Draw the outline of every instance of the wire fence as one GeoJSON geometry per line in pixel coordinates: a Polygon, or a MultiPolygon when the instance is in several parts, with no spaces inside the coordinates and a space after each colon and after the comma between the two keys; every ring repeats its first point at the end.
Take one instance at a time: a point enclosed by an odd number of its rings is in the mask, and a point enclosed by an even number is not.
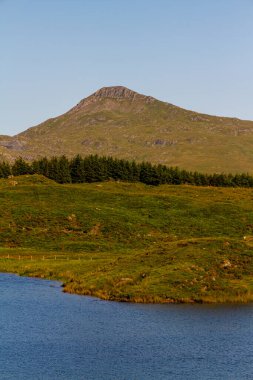
{"type": "MultiPolygon", "coordinates": [[[[0,255],[0,260],[8,260],[27,261],[71,261],[75,260],[76,261],[80,261],[83,259],[87,260],[87,256],[86,258],[79,256],[53,255],[12,255],[9,254],[5,255],[0,255]]],[[[92,257],[90,257],[90,260],[92,260],[92,257]]]]}

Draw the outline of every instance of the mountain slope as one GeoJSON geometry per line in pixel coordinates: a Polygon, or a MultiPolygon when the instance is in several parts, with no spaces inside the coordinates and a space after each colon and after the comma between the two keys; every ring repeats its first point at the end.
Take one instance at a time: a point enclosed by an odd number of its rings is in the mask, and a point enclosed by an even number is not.
{"type": "Polygon", "coordinates": [[[170,165],[177,166],[188,169],[209,172],[253,172],[253,122],[230,118],[211,116],[185,110],[168,103],[159,101],[151,97],[139,94],[124,87],[104,87],[83,100],[68,112],[58,117],[50,119],[35,127],[31,128],[12,138],[4,136],[0,137],[0,155],[7,158],[21,156],[29,160],[44,155],[50,156],[64,154],[72,156],[78,153],[85,155],[89,154],[108,155],[129,159],[143,160],[170,165]]]}

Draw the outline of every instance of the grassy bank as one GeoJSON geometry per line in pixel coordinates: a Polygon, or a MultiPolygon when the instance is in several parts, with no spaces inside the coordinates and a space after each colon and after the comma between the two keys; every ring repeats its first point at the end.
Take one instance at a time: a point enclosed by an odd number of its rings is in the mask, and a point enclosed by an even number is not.
{"type": "Polygon", "coordinates": [[[111,182],[99,184],[59,185],[41,176],[35,175],[14,178],[0,181],[0,271],[62,280],[65,290],[71,293],[95,295],[105,299],[139,302],[248,302],[253,300],[253,254],[251,244],[253,247],[253,191],[249,189],[198,188],[189,186],[167,186],[151,187],[140,184],[116,183],[111,182]]]}

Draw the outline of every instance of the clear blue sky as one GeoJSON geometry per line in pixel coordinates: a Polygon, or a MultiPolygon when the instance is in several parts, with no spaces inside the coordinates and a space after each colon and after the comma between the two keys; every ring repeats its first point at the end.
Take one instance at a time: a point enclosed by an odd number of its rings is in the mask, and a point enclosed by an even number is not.
{"type": "Polygon", "coordinates": [[[253,120],[253,0],[0,0],[0,134],[12,135],[47,119],[65,112],[80,100],[103,86],[116,85],[124,85],[134,90],[186,108],[206,113],[240,117],[253,120]]]}

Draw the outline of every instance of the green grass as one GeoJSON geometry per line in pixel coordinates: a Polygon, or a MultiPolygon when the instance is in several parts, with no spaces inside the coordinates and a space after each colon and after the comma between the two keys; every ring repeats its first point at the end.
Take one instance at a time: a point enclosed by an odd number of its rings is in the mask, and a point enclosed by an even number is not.
{"type": "Polygon", "coordinates": [[[98,184],[60,185],[41,176],[35,175],[0,181],[0,271],[18,273],[23,275],[62,280],[65,292],[94,295],[106,299],[137,302],[248,302],[253,300],[253,205],[253,191],[249,189],[202,188],[189,186],[169,186],[151,187],[140,184],[117,183],[113,182],[98,184]]]}

